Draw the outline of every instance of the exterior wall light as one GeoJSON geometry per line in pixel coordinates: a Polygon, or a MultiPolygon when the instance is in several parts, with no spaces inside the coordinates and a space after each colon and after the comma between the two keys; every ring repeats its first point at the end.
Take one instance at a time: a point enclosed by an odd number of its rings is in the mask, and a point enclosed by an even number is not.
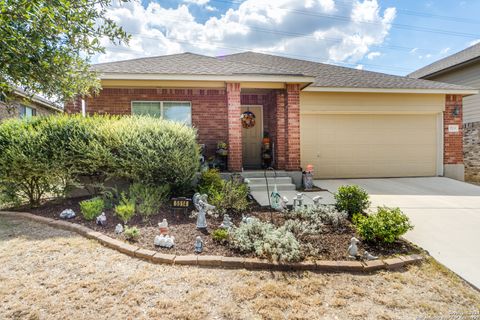
{"type": "Polygon", "coordinates": [[[458,116],[460,112],[460,109],[458,105],[455,105],[454,110],[453,108],[452,115],[454,116],[458,116]]]}

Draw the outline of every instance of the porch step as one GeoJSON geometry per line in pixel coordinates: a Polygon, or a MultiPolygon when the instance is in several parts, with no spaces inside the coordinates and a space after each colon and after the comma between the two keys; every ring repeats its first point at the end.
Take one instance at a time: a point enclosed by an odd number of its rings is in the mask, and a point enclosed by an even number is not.
{"type": "MultiPolygon", "coordinates": [[[[292,182],[292,178],[290,177],[283,177],[271,178],[269,177],[267,178],[269,186],[273,186],[274,183],[279,184],[291,184],[292,182]]],[[[262,178],[248,178],[250,186],[251,185],[266,185],[266,180],[263,176],[262,178]]]]}
{"type": "MultiPolygon", "coordinates": [[[[292,183],[288,183],[278,184],[277,182],[277,190],[279,191],[283,191],[296,190],[296,186],[292,183]]],[[[267,188],[266,184],[256,184],[258,185],[252,184],[254,185],[250,184],[249,183],[250,191],[254,192],[255,191],[262,191],[267,192],[267,188]]],[[[271,193],[274,189],[274,184],[269,184],[269,190],[271,193]]]]}
{"type": "MultiPolygon", "coordinates": [[[[250,171],[244,171],[239,174],[245,178],[249,178],[247,179],[254,178],[263,178],[264,180],[264,174],[265,174],[263,170],[254,170],[250,171]]],[[[278,170],[280,171],[276,171],[277,177],[277,178],[282,177],[290,177],[289,173],[283,170],[278,170]]],[[[267,177],[274,177],[274,172],[272,171],[267,171],[266,173],[267,177]]]]}

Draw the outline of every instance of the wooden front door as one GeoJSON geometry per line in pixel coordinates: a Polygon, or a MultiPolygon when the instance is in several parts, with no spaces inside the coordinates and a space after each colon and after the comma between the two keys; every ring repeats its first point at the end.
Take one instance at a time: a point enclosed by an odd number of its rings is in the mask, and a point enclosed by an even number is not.
{"type": "Polygon", "coordinates": [[[246,169],[256,169],[261,167],[261,150],[263,134],[263,110],[262,106],[242,106],[241,109],[242,114],[247,111],[252,112],[255,116],[255,124],[253,127],[247,128],[242,127],[242,135],[243,157],[243,167],[246,169]]]}

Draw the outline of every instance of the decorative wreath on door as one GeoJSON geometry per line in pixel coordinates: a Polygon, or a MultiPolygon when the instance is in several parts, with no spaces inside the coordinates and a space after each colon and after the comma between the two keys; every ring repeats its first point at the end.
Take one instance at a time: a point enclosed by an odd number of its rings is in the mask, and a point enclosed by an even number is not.
{"type": "Polygon", "coordinates": [[[251,128],[255,126],[255,119],[256,117],[254,113],[250,111],[245,111],[241,116],[240,118],[242,123],[243,128],[251,128]]]}

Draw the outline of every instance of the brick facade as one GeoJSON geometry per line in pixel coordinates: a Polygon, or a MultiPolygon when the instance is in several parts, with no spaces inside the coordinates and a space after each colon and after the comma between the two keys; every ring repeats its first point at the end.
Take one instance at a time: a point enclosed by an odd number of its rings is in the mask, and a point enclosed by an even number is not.
{"type": "Polygon", "coordinates": [[[465,174],[465,180],[472,182],[480,182],[480,122],[475,122],[471,123],[464,124],[463,129],[463,146],[464,152],[465,174]]]}
{"type": "MultiPolygon", "coordinates": [[[[226,93],[225,89],[207,89],[197,88],[193,89],[177,88],[173,89],[157,88],[104,88],[98,96],[86,98],[86,110],[87,114],[104,114],[127,115],[131,115],[131,101],[190,101],[192,108],[192,124],[197,130],[199,143],[206,145],[206,151],[207,157],[215,153],[217,141],[228,141],[227,122],[226,93]]],[[[80,98],[76,101],[68,103],[65,107],[66,113],[81,113],[81,107],[80,98]]]]}
{"type": "Polygon", "coordinates": [[[446,95],[444,117],[444,164],[449,165],[456,165],[463,164],[463,129],[462,95],[446,95]],[[454,125],[458,126],[458,132],[449,132],[449,125],[454,125]],[[457,115],[452,114],[457,107],[457,115]]]}
{"type": "Polygon", "coordinates": [[[241,112],[241,103],[240,96],[241,90],[240,83],[226,83],[227,116],[228,122],[228,143],[229,147],[228,168],[231,171],[242,171],[242,127],[240,118],[241,112]]]}
{"type": "Polygon", "coordinates": [[[44,106],[34,102],[27,102],[23,103],[20,99],[19,101],[14,101],[10,103],[8,107],[2,102],[0,102],[0,121],[10,118],[20,118],[20,105],[23,104],[31,107],[35,109],[37,116],[44,116],[54,114],[60,112],[50,108],[44,106]]]}
{"type": "Polygon", "coordinates": [[[285,117],[286,121],[285,126],[285,137],[286,141],[285,146],[286,147],[285,154],[285,166],[286,170],[300,170],[300,88],[298,84],[287,84],[286,89],[286,96],[285,117]]]}

